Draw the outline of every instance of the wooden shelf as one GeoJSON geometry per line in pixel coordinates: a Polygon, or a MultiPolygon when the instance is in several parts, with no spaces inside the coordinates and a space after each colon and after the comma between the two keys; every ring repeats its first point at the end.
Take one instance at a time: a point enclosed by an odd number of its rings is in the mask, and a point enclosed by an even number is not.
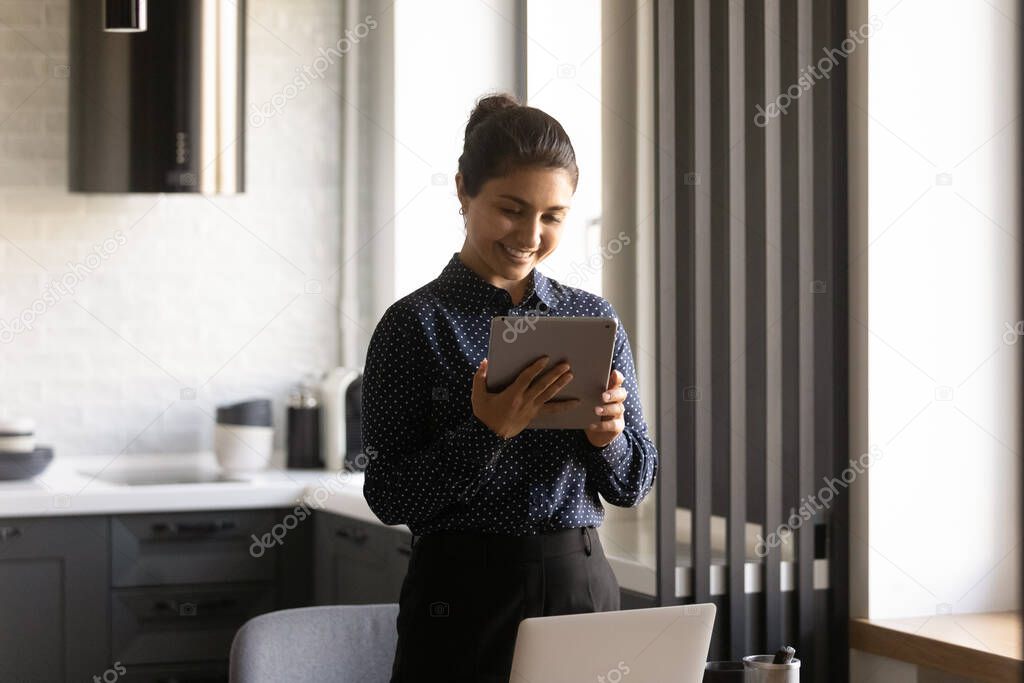
{"type": "Polygon", "coordinates": [[[1020,680],[1024,672],[1022,657],[1022,621],[1020,612],[1000,612],[996,613],[960,614],[894,619],[852,619],[850,625],[850,647],[873,654],[891,658],[981,681],[1003,682],[1020,680]]]}

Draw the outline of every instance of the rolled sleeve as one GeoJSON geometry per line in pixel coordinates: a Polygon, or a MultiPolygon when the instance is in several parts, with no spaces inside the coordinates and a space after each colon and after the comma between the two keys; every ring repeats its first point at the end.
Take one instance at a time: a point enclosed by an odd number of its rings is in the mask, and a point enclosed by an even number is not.
{"type": "MultiPolygon", "coordinates": [[[[627,332],[620,321],[617,329],[612,364],[612,368],[620,371],[623,376],[622,386],[627,392],[624,416],[625,425],[623,431],[604,447],[597,447],[590,443],[584,432],[580,431],[585,447],[589,480],[608,503],[622,507],[632,507],[637,505],[648,495],[657,474],[659,453],[649,435],[641,404],[634,362],[627,332]]],[[[608,304],[612,315],[617,317],[608,304]]]]}

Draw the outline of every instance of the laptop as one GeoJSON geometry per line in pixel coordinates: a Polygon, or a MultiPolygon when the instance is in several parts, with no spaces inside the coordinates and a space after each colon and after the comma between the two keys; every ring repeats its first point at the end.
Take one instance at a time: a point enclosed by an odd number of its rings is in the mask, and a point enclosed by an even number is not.
{"type": "Polygon", "coordinates": [[[703,678],[716,611],[715,604],[708,603],[639,609],[527,618],[519,623],[509,683],[563,683],[605,681],[609,683],[661,683],[672,681],[699,683],[703,678]]]}

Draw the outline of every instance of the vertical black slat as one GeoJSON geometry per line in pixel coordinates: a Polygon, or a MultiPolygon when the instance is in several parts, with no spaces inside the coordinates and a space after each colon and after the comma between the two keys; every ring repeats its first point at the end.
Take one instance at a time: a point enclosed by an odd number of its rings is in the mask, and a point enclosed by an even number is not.
{"type": "MultiPolygon", "coordinates": [[[[738,99],[732,96],[730,21],[734,11],[732,3],[711,1],[709,5],[710,107],[710,281],[712,307],[711,316],[711,357],[710,406],[713,432],[711,449],[713,476],[710,511],[726,520],[727,539],[734,526],[729,519],[732,495],[732,453],[735,439],[742,436],[743,422],[734,422],[732,411],[733,390],[731,341],[734,337],[732,326],[734,307],[731,302],[733,273],[731,245],[734,221],[742,231],[742,204],[735,208],[732,200],[733,144],[741,140],[742,126],[735,125],[735,120],[742,116],[742,96],[738,99]],[[733,134],[737,128],[741,135],[733,134]]],[[[744,626],[742,588],[734,601],[729,591],[729,575],[732,564],[729,559],[727,541],[724,571],[727,577],[722,590],[723,617],[715,622],[724,653],[734,651],[732,635],[744,626]],[[732,607],[736,602],[741,606],[734,612],[732,607]]],[[[743,555],[738,555],[737,560],[742,570],[743,555]]]]}
{"type": "MultiPolygon", "coordinates": [[[[696,459],[697,405],[702,397],[697,385],[695,356],[696,340],[694,335],[696,267],[694,233],[696,205],[695,137],[694,132],[695,89],[694,0],[682,0],[675,3],[676,21],[675,85],[676,119],[676,181],[674,189],[677,198],[675,234],[676,240],[676,274],[674,319],[676,323],[677,385],[678,402],[677,423],[678,437],[677,504],[693,512],[697,478],[696,459]]],[[[693,574],[693,520],[691,514],[689,568],[693,574]]]]}
{"type": "MultiPolygon", "coordinates": [[[[799,215],[798,226],[798,297],[799,313],[798,346],[799,364],[798,373],[799,434],[798,441],[798,517],[802,523],[797,532],[796,567],[797,611],[798,640],[810,673],[814,671],[814,590],[813,585],[815,508],[805,497],[813,495],[815,441],[816,367],[814,312],[816,304],[814,283],[816,279],[814,219],[814,136],[812,111],[817,92],[813,86],[803,91],[797,103],[797,134],[799,215]]],[[[812,0],[796,0],[797,58],[800,70],[810,62],[813,42],[812,0]]]]}
{"type": "MultiPolygon", "coordinates": [[[[848,460],[849,428],[849,360],[848,219],[847,61],[842,60],[829,80],[832,130],[829,138],[832,142],[831,177],[831,234],[833,238],[831,266],[834,277],[832,344],[832,427],[831,434],[834,456],[830,465],[835,472],[840,472],[848,460]]],[[[833,501],[830,513],[829,568],[829,608],[830,620],[828,631],[831,643],[828,667],[834,682],[847,683],[849,675],[849,496],[840,496],[833,501]]],[[[845,36],[847,0],[832,0],[828,31],[830,45],[839,45],[845,36]]]]}
{"type": "MultiPolygon", "coordinates": [[[[782,257],[782,317],[780,322],[782,341],[782,438],[783,526],[795,534],[794,515],[800,503],[799,481],[800,435],[800,310],[802,273],[800,269],[799,244],[801,215],[802,211],[800,187],[800,107],[804,97],[792,100],[787,112],[780,117],[781,130],[782,194],[782,220],[780,249],[782,257]]],[[[782,0],[780,17],[781,37],[780,74],[782,92],[790,93],[798,82],[800,65],[799,54],[798,0],[782,0]]],[[[785,640],[798,644],[798,629],[796,592],[782,598],[792,604],[791,620],[783,630],[785,640]]],[[[796,539],[790,535],[780,561],[787,562],[794,580],[797,569],[796,539]]]]}
{"type": "MultiPolygon", "coordinates": [[[[744,140],[746,163],[744,187],[746,196],[746,210],[747,318],[745,368],[747,379],[747,409],[746,430],[748,446],[747,463],[749,508],[747,514],[748,520],[765,525],[765,503],[766,363],[766,247],[765,243],[766,187],[765,129],[755,117],[755,106],[765,104],[764,34],[764,0],[745,0],[745,89],[748,105],[745,109],[746,134],[744,140]]],[[[756,612],[751,613],[751,640],[748,652],[766,652],[765,635],[765,596],[763,591],[746,602],[757,606],[756,612]]]]}
{"type": "Polygon", "coordinates": [[[710,601],[710,529],[712,437],[712,413],[707,407],[711,402],[712,333],[711,242],[711,205],[709,188],[705,186],[711,177],[710,148],[711,123],[710,62],[710,0],[693,0],[692,38],[694,51],[692,76],[693,82],[693,168],[696,175],[690,188],[693,199],[693,221],[690,227],[693,237],[693,304],[692,325],[688,331],[694,340],[694,374],[697,391],[694,455],[691,561],[694,602],[702,603],[710,601]]]}
{"type": "MultiPolygon", "coordinates": [[[[835,276],[831,255],[833,247],[832,182],[832,161],[836,153],[836,145],[832,142],[836,133],[832,124],[833,110],[833,94],[831,77],[815,81],[812,111],[814,136],[818,144],[813,145],[813,188],[815,282],[819,283],[814,290],[814,360],[815,388],[814,481],[819,482],[832,471],[830,464],[833,457],[833,354],[832,337],[835,276]]],[[[813,666],[805,667],[805,675],[810,681],[830,681],[830,638],[819,635],[832,633],[828,619],[830,591],[816,591],[814,629],[817,636],[813,666]]],[[[831,12],[834,1],[812,8],[812,62],[816,63],[830,43],[831,12]]],[[[827,530],[831,514],[828,508],[814,517],[816,538],[821,527],[827,530]]],[[[815,551],[815,557],[827,558],[830,552],[827,532],[824,547],[815,551]]]]}
{"type": "MultiPolygon", "coordinates": [[[[781,205],[782,209],[781,240],[778,244],[782,259],[782,313],[780,322],[782,355],[782,475],[783,490],[782,521],[787,530],[789,517],[799,504],[798,480],[799,462],[799,300],[800,279],[799,246],[799,228],[801,205],[799,178],[799,108],[802,97],[789,102],[788,111],[779,116],[781,131],[781,205]]],[[[797,81],[799,65],[797,51],[798,43],[797,0],[782,0],[780,7],[780,92],[787,92],[797,81]]],[[[781,561],[795,560],[795,539],[789,535],[781,561]]],[[[795,631],[785,631],[785,637],[792,640],[796,637],[795,631]]],[[[790,566],[795,573],[796,565],[794,561],[790,566]]]]}
{"type": "MultiPolygon", "coordinates": [[[[730,408],[729,307],[729,285],[731,276],[729,265],[730,171],[730,113],[734,105],[729,89],[729,3],[711,1],[709,5],[709,75],[710,177],[706,185],[710,203],[710,277],[711,299],[714,303],[711,312],[711,377],[710,398],[704,405],[711,413],[713,433],[711,446],[712,462],[711,514],[725,518],[728,513],[729,483],[729,458],[731,426],[730,408]]],[[[720,621],[724,629],[725,618],[720,621]]]]}
{"type": "Polygon", "coordinates": [[[749,117],[745,94],[745,55],[744,46],[745,0],[735,0],[728,3],[727,32],[729,156],[728,163],[728,244],[730,278],[728,359],[729,363],[729,487],[727,525],[728,604],[729,614],[729,658],[736,661],[750,652],[747,640],[745,581],[746,543],[746,463],[748,443],[745,437],[747,381],[746,364],[742,360],[746,353],[747,328],[746,231],[746,150],[745,145],[746,121],[749,117]]]}
{"type": "MultiPolygon", "coordinates": [[[[710,514],[726,518],[728,513],[731,439],[730,388],[730,260],[730,115],[733,105],[729,90],[729,3],[711,1],[708,5],[709,149],[709,178],[706,184],[709,207],[708,261],[709,315],[702,324],[708,325],[710,333],[707,400],[701,403],[710,420],[711,436],[710,443],[712,479],[710,514]]],[[[724,633],[729,621],[724,617],[716,622],[716,628],[724,633]]],[[[728,636],[722,638],[723,646],[728,646],[728,636]]]]}
{"type": "MultiPolygon", "coordinates": [[[[710,200],[708,242],[709,246],[708,275],[709,328],[711,333],[707,400],[700,402],[702,413],[710,413],[711,429],[710,449],[712,454],[711,514],[725,518],[729,511],[729,458],[731,427],[730,403],[729,358],[729,295],[731,274],[729,270],[729,221],[731,208],[729,203],[730,119],[733,103],[729,95],[729,3],[711,1],[708,5],[708,83],[709,179],[701,185],[707,188],[706,198],[710,200]]],[[[724,631],[727,626],[725,615],[715,625],[724,631]]]]}
{"type": "Polygon", "coordinates": [[[677,50],[685,49],[685,43],[678,40],[678,17],[673,0],[657,0],[656,58],[656,107],[658,200],[655,204],[657,269],[656,306],[658,313],[657,356],[662,379],[658,384],[658,413],[659,475],[656,480],[656,603],[663,606],[675,603],[677,470],[681,448],[678,436],[685,405],[679,395],[680,386],[679,351],[677,284],[679,268],[683,263],[676,237],[681,196],[677,189],[680,173],[681,158],[677,146],[677,120],[680,92],[676,79],[677,50]]]}
{"type": "MultiPolygon", "coordinates": [[[[778,119],[771,119],[765,127],[765,318],[767,323],[765,333],[765,498],[764,535],[767,540],[779,529],[782,516],[782,491],[781,470],[782,448],[782,363],[781,332],[777,323],[782,313],[781,288],[782,262],[780,253],[782,212],[781,201],[781,127],[778,119]]],[[[769,652],[780,646],[782,638],[782,620],[780,600],[780,547],[767,542],[762,586],[765,604],[765,649],[769,652]]],[[[763,102],[771,102],[780,91],[780,0],[764,0],[764,50],[765,86],[763,102]]]]}

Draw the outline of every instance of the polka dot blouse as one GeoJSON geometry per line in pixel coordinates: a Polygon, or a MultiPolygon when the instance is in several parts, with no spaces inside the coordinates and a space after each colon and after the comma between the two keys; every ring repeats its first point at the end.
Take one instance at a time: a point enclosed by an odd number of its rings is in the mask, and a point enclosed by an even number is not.
{"type": "Polygon", "coordinates": [[[604,448],[592,446],[582,430],[526,429],[507,440],[496,434],[473,414],[471,403],[472,377],[488,350],[490,319],[497,315],[617,316],[611,304],[599,296],[558,282],[533,269],[528,291],[519,305],[513,306],[509,292],[484,280],[461,261],[457,251],[437,278],[389,306],[370,338],[362,384],[363,446],[368,458],[363,496],[383,524],[405,524],[416,536],[446,530],[522,535],[601,524],[605,513],[598,494],[611,504],[624,507],[636,506],[650,491],[658,468],[658,453],[648,434],[640,403],[633,359],[626,331],[618,324],[612,366],[623,374],[626,392],[624,431],[604,448]]]}

